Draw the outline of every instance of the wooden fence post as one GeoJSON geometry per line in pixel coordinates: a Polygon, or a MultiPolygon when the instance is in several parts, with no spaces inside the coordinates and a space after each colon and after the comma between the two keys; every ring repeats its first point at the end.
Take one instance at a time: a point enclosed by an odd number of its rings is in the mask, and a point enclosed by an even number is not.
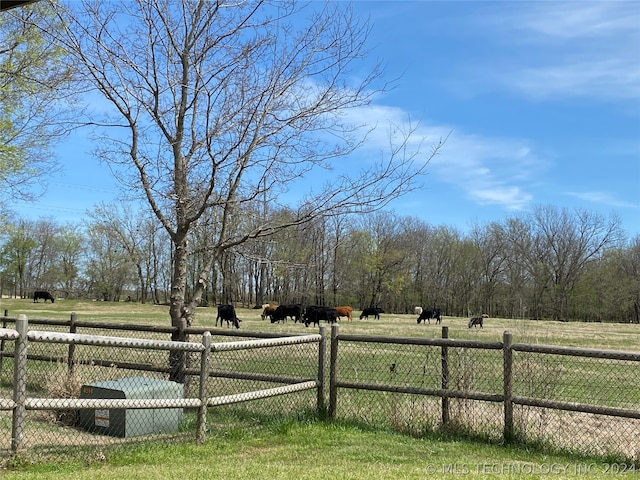
{"type": "Polygon", "coordinates": [[[14,364],[14,382],[13,399],[16,405],[13,412],[11,447],[12,452],[16,453],[23,448],[25,429],[26,410],[25,406],[26,398],[26,380],[28,340],[27,336],[28,326],[28,320],[25,314],[19,314],[16,320],[15,327],[20,336],[15,341],[14,364]]]}
{"type": "Polygon", "coordinates": [[[338,350],[338,336],[339,328],[338,324],[333,324],[331,328],[330,369],[329,401],[329,408],[328,415],[330,419],[335,418],[337,397],[337,372],[338,350]]]}
{"type": "Polygon", "coordinates": [[[202,336],[202,343],[205,348],[201,355],[199,390],[199,398],[201,401],[201,405],[198,412],[198,420],[196,438],[197,444],[202,444],[205,439],[208,404],[208,387],[207,387],[209,375],[211,348],[212,340],[210,331],[205,331],[202,336]]]}
{"type": "MultiPolygon", "coordinates": [[[[75,365],[76,361],[75,356],[75,343],[71,342],[68,348],[68,375],[71,376],[74,374],[75,365]]],[[[70,320],[69,334],[75,334],[77,331],[77,324],[76,326],[77,314],[75,313],[71,313],[70,320]]]]}
{"type": "Polygon", "coordinates": [[[513,395],[512,391],[513,365],[512,334],[506,330],[503,334],[503,359],[504,365],[503,369],[504,373],[503,383],[504,389],[504,430],[503,435],[505,443],[509,443],[513,441],[514,436],[513,423],[513,404],[512,399],[513,395]]]}
{"type": "Polygon", "coordinates": [[[323,416],[326,414],[325,389],[325,367],[326,345],[326,326],[322,324],[319,328],[319,333],[321,337],[318,347],[318,361],[317,378],[318,382],[317,397],[317,409],[318,415],[323,416]]]}
{"type": "MultiPolygon", "coordinates": [[[[448,389],[449,368],[448,347],[444,346],[444,344],[441,348],[442,381],[441,387],[444,391],[448,389]]],[[[442,423],[445,428],[448,425],[450,417],[449,412],[449,397],[443,396],[441,400],[442,408],[442,423]]],[[[448,326],[442,326],[442,339],[448,339],[448,326]]]]}
{"type": "MultiPolygon", "coordinates": [[[[5,344],[6,343],[5,339],[1,339],[3,340],[0,340],[0,375],[1,377],[3,358],[4,358],[5,344]]],[[[2,324],[2,328],[7,328],[8,323],[6,319],[4,319],[2,324]]],[[[4,317],[7,317],[8,312],[6,309],[5,312],[4,317]]]]}

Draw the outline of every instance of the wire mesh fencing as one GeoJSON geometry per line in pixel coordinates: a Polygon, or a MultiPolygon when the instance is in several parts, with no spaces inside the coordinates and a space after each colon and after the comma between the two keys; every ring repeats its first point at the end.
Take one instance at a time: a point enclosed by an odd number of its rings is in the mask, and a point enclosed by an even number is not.
{"type": "Polygon", "coordinates": [[[0,400],[0,450],[27,451],[31,454],[46,453],[63,454],[66,448],[95,445],[102,446],[134,441],[140,438],[192,438],[204,432],[208,407],[260,399],[261,409],[269,404],[279,410],[314,406],[318,399],[318,366],[320,335],[268,340],[246,340],[239,342],[213,342],[209,331],[202,336],[201,342],[175,342],[171,341],[26,330],[16,337],[4,329],[0,374],[1,395],[0,400]],[[183,382],[174,381],[171,363],[178,353],[184,353],[183,382]],[[298,403],[281,398],[290,394],[298,403]]]}
{"type": "Polygon", "coordinates": [[[468,347],[450,348],[451,342],[446,340],[420,339],[392,339],[382,342],[378,339],[338,334],[339,345],[334,387],[338,388],[335,417],[343,419],[356,419],[371,425],[389,427],[413,434],[435,431],[444,428],[482,432],[493,438],[502,438],[501,404],[492,405],[491,400],[500,402],[502,385],[502,352],[500,343],[485,344],[467,342],[468,347]],[[481,345],[492,348],[475,348],[481,345]]]}
{"type": "Polygon", "coordinates": [[[64,449],[90,445],[102,446],[151,438],[198,438],[204,423],[215,429],[218,413],[231,408],[255,418],[323,411],[325,405],[332,417],[418,435],[436,431],[472,434],[496,441],[511,440],[540,443],[588,454],[615,455],[638,462],[640,455],[640,354],[512,343],[506,332],[502,342],[448,339],[443,326],[443,338],[395,338],[340,334],[337,326],[332,327],[330,356],[325,355],[325,333],[284,337],[247,332],[231,335],[230,331],[190,332],[183,342],[172,342],[170,329],[164,332],[143,330],[139,336],[128,330],[86,328],[93,333],[68,333],[69,324],[48,331],[30,330],[23,399],[16,399],[17,337],[11,328],[0,329],[0,451],[12,451],[18,438],[23,448],[33,452],[54,451],[59,455],[64,449]],[[23,428],[17,437],[14,426],[18,401],[24,410],[23,428]],[[179,358],[179,376],[173,367],[179,358]]]}
{"type": "Polygon", "coordinates": [[[541,442],[562,448],[570,447],[582,453],[605,455],[611,453],[634,459],[640,459],[640,373],[637,354],[589,350],[575,351],[575,349],[566,350],[550,347],[539,352],[521,351],[514,352],[513,372],[514,427],[516,436],[526,441],[541,442]]]}
{"type": "Polygon", "coordinates": [[[445,339],[384,339],[359,335],[340,335],[337,328],[332,333],[332,395],[336,404],[329,407],[336,418],[361,421],[372,426],[390,427],[414,434],[437,431],[449,431],[476,435],[494,440],[533,442],[593,455],[615,455],[628,459],[640,460],[640,354],[520,344],[511,344],[506,332],[504,342],[457,341],[445,339]]]}

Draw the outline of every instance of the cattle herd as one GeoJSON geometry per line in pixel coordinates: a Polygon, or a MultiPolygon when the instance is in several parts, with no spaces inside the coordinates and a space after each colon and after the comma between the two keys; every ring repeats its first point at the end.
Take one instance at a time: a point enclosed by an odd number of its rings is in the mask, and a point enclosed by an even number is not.
{"type": "MultiPolygon", "coordinates": [[[[261,307],[263,311],[261,315],[262,320],[269,318],[271,323],[286,322],[288,318],[297,323],[303,323],[307,327],[311,324],[318,326],[321,320],[330,323],[335,323],[341,318],[347,318],[348,322],[352,321],[353,308],[349,306],[326,307],[322,306],[304,306],[300,304],[282,305],[274,306],[266,304],[261,307]]],[[[240,328],[240,320],[237,316],[234,305],[229,304],[218,304],[215,326],[219,323],[222,328],[224,322],[229,326],[240,328]]],[[[414,309],[414,313],[418,315],[417,321],[418,325],[422,322],[430,324],[432,319],[438,324],[442,323],[441,310],[437,308],[427,309],[417,306],[414,309]]],[[[380,319],[380,314],[385,313],[383,309],[378,307],[367,307],[362,310],[360,320],[367,319],[371,316],[376,320],[380,319]]],[[[39,299],[54,302],[54,298],[49,291],[40,290],[34,292],[33,301],[37,303],[39,299]]],[[[483,328],[483,320],[489,316],[485,314],[478,317],[472,317],[469,321],[468,328],[477,327],[483,328]]]]}
{"type": "MultiPolygon", "coordinates": [[[[281,305],[277,306],[266,304],[261,306],[263,310],[261,316],[262,320],[270,319],[270,323],[284,323],[289,319],[296,323],[301,322],[307,327],[311,324],[318,326],[321,320],[330,323],[336,323],[339,319],[344,317],[351,321],[353,310],[351,306],[326,307],[322,306],[304,306],[300,304],[281,305]]],[[[219,321],[221,327],[226,320],[228,327],[232,325],[236,328],[240,328],[240,320],[237,316],[233,305],[221,303],[218,307],[218,313],[215,325],[217,326],[219,321]]],[[[417,323],[430,323],[432,318],[437,325],[442,323],[441,310],[437,308],[427,309],[415,306],[414,313],[418,315],[417,323]]],[[[378,307],[366,307],[361,312],[360,319],[367,319],[371,316],[375,319],[379,319],[381,313],[385,313],[383,309],[378,307]]],[[[483,329],[483,319],[489,316],[484,314],[479,317],[470,318],[468,328],[478,326],[483,329]]]]}

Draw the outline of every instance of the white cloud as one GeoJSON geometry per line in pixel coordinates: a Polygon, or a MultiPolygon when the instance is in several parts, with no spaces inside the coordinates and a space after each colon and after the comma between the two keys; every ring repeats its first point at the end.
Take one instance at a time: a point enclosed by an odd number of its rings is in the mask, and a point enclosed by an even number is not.
{"type": "Polygon", "coordinates": [[[479,84],[487,82],[495,86],[502,86],[538,100],[544,100],[561,97],[581,97],[604,100],[637,100],[640,96],[640,5],[636,2],[611,1],[573,2],[522,2],[500,3],[500,9],[477,18],[475,27],[483,33],[483,39],[500,43],[503,56],[489,65],[483,63],[471,67],[479,84]],[[506,54],[505,46],[511,52],[506,54]]]}
{"type": "MultiPolygon", "coordinates": [[[[529,205],[533,197],[527,190],[546,166],[546,162],[537,155],[527,141],[519,139],[492,137],[471,134],[447,125],[414,124],[415,131],[412,136],[411,148],[421,148],[424,158],[428,157],[432,146],[441,140],[447,139],[439,154],[431,160],[428,171],[433,181],[444,183],[454,188],[473,202],[482,205],[496,205],[509,210],[520,210],[529,205]]],[[[406,131],[410,128],[407,113],[398,108],[375,105],[349,112],[349,120],[358,124],[376,125],[376,129],[371,132],[365,146],[365,153],[389,150],[389,132],[397,126],[406,131]]]]}
{"type": "Polygon", "coordinates": [[[613,195],[607,192],[593,191],[586,191],[584,192],[567,192],[568,195],[582,200],[600,205],[604,205],[612,207],[640,209],[640,205],[618,199],[613,195]]]}
{"type": "Polygon", "coordinates": [[[546,166],[545,162],[535,154],[526,141],[519,139],[499,138],[467,134],[454,130],[440,157],[434,163],[434,173],[442,180],[461,189],[473,201],[482,205],[497,205],[510,210],[518,210],[527,206],[534,197],[526,191],[546,166]]]}
{"type": "Polygon", "coordinates": [[[547,66],[522,68],[512,73],[508,73],[501,77],[500,81],[509,87],[537,99],[544,99],[552,97],[592,97],[616,99],[625,99],[640,98],[640,67],[634,68],[628,63],[619,58],[601,61],[568,63],[547,66]]]}
{"type": "Polygon", "coordinates": [[[532,8],[523,9],[519,15],[523,27],[542,36],[569,39],[573,38],[616,37],[623,33],[637,33],[640,10],[637,3],[632,1],[609,1],[573,2],[535,2],[532,8]]]}
{"type": "Polygon", "coordinates": [[[500,205],[505,207],[510,210],[521,210],[528,206],[532,199],[532,195],[527,193],[520,188],[515,186],[509,187],[497,185],[488,189],[478,190],[470,190],[469,195],[481,205],[500,205]]]}

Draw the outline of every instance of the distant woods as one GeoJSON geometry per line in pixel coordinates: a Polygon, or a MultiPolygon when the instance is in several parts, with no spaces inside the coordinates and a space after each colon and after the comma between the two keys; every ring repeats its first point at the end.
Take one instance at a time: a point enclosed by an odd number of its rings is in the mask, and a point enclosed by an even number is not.
{"type": "MultiPolygon", "coordinates": [[[[477,225],[464,234],[448,226],[433,226],[417,218],[382,212],[356,216],[325,217],[269,236],[249,240],[224,252],[210,269],[201,306],[229,303],[250,307],[267,303],[293,303],[353,306],[357,309],[376,305],[389,312],[408,313],[416,306],[440,308],[444,315],[466,316],[485,313],[495,317],[640,323],[640,236],[626,240],[615,217],[603,217],[586,211],[538,207],[531,212],[511,217],[503,221],[477,225]]],[[[47,289],[58,298],[90,298],[103,301],[169,302],[172,266],[171,242],[154,217],[113,205],[96,208],[81,225],[60,224],[48,218],[36,221],[16,220],[3,229],[0,246],[0,294],[30,299],[34,290],[47,289]]],[[[199,246],[189,252],[188,285],[197,285],[209,238],[215,237],[215,221],[204,227],[194,229],[189,244],[199,246]]],[[[235,215],[235,222],[254,216],[256,212],[235,215]]],[[[283,209],[273,214],[285,219],[290,213],[283,209]]]]}

